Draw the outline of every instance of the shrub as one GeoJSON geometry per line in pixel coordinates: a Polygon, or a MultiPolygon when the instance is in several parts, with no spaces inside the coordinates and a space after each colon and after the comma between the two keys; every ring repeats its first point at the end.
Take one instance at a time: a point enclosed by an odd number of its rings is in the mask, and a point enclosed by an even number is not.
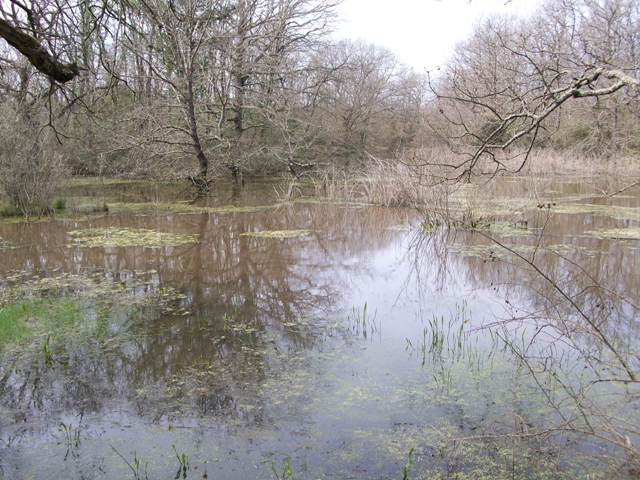
{"type": "Polygon", "coordinates": [[[66,208],[67,203],[66,202],[66,198],[62,197],[56,197],[53,202],[51,207],[55,210],[65,210],[66,208]]]}
{"type": "Polygon", "coordinates": [[[46,214],[51,212],[52,199],[60,181],[65,176],[65,169],[59,146],[54,137],[54,132],[49,128],[40,126],[45,122],[39,122],[37,115],[20,108],[16,108],[9,104],[5,104],[0,109],[0,189],[4,192],[12,207],[25,216],[46,214]]]}

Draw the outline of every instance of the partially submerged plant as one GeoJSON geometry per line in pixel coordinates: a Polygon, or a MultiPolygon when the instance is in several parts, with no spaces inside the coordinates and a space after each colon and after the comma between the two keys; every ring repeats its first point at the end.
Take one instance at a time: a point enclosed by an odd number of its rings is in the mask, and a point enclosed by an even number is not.
{"type": "Polygon", "coordinates": [[[276,480],[293,480],[293,469],[290,458],[285,458],[283,462],[282,469],[280,472],[272,462],[271,465],[272,472],[276,480]]]}
{"type": "Polygon", "coordinates": [[[179,466],[176,474],[175,479],[182,477],[183,479],[187,479],[187,473],[189,469],[189,460],[187,455],[183,452],[178,453],[176,446],[172,444],[172,448],[179,463],[179,466]]]}
{"type": "Polygon", "coordinates": [[[133,453],[133,458],[131,462],[124,457],[112,444],[111,449],[119,456],[128,467],[131,471],[133,476],[133,480],[149,480],[148,471],[148,462],[141,459],[138,455],[135,449],[133,453]]]}

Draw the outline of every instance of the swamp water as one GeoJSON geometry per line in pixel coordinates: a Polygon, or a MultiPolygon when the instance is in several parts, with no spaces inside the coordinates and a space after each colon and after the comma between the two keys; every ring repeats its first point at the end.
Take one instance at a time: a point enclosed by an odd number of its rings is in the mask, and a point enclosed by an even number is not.
{"type": "MultiPolygon", "coordinates": [[[[77,182],[67,189],[71,212],[44,221],[0,223],[0,479],[43,479],[298,478],[302,479],[579,478],[606,470],[611,446],[568,433],[542,437],[512,436],[555,421],[540,391],[506,349],[481,327],[539,308],[538,296],[547,286],[514,260],[514,254],[533,255],[544,270],[563,276],[567,258],[596,273],[600,281],[637,300],[640,275],[640,197],[636,191],[603,200],[600,183],[582,179],[545,182],[506,179],[477,208],[501,219],[488,222],[482,231],[512,247],[515,253],[501,249],[483,235],[467,231],[426,233],[416,212],[355,203],[314,200],[280,202],[272,182],[249,184],[240,193],[223,191],[199,205],[184,203],[179,186],[112,182],[99,186],[77,182]],[[106,203],[110,213],[84,213],[88,206],[106,203]]],[[[634,346],[638,338],[636,317],[622,308],[620,323],[634,346]]]]}

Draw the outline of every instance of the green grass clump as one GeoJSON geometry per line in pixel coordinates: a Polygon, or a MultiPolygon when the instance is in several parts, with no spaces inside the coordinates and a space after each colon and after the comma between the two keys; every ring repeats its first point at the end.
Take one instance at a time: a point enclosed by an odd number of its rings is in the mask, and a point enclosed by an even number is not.
{"type": "Polygon", "coordinates": [[[0,308],[0,346],[17,343],[40,334],[54,333],[72,325],[80,316],[80,309],[78,303],[72,299],[64,298],[52,300],[43,299],[31,300],[25,300],[15,303],[6,305],[0,308]]]}
{"type": "Polygon", "coordinates": [[[57,197],[53,200],[52,207],[53,209],[58,211],[62,210],[66,210],[67,202],[66,198],[62,197],[57,197]]]}

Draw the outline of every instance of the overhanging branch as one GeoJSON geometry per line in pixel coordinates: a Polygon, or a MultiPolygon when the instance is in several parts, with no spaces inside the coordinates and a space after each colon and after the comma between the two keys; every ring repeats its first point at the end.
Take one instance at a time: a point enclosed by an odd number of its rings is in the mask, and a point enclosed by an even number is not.
{"type": "Polygon", "coordinates": [[[65,83],[76,77],[79,73],[79,67],[74,63],[64,63],[59,61],[50,54],[40,43],[37,39],[32,36],[25,33],[4,20],[0,18],[0,37],[4,38],[8,43],[26,57],[35,68],[57,82],[65,83]]]}

